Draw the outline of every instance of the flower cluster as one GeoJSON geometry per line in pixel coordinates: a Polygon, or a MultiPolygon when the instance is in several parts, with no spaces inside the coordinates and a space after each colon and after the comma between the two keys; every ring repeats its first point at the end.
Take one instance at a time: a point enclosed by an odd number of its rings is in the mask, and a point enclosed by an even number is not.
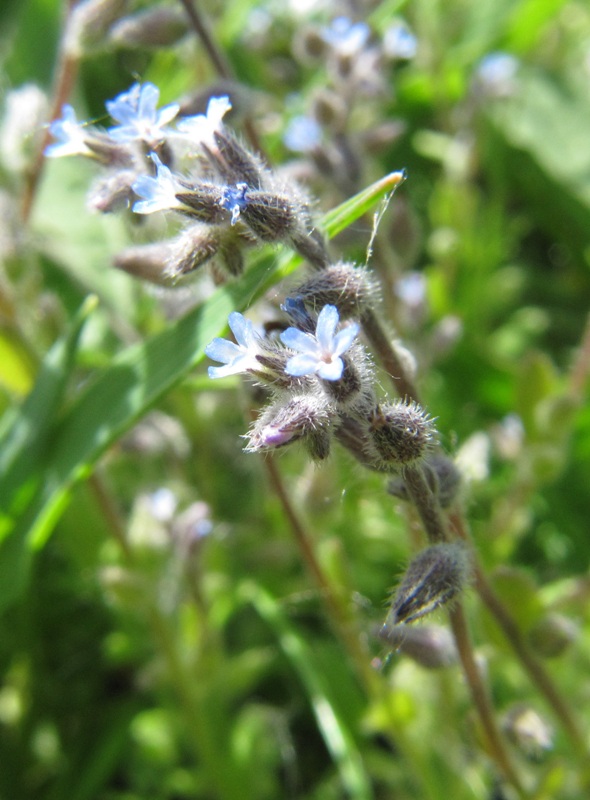
{"type": "Polygon", "coordinates": [[[307,200],[299,188],[280,179],[243,145],[222,123],[232,104],[227,96],[210,98],[205,114],[180,116],[180,105],[176,102],[158,109],[159,91],[152,83],[137,84],[105,105],[115,124],[105,130],[78,122],[73,108],[65,105],[61,118],[49,126],[55,140],[45,151],[48,157],[80,155],[97,160],[106,170],[106,174],[91,191],[89,201],[94,210],[109,212],[121,206],[131,207],[134,213],[144,215],[170,211],[181,215],[186,225],[175,238],[156,247],[149,245],[119,254],[116,265],[146,279],[167,283],[195,269],[217,255],[229,274],[238,274],[243,268],[243,250],[258,242],[287,243],[318,269],[329,263],[323,239],[312,223],[307,200]]]}
{"type": "Polygon", "coordinates": [[[256,331],[252,323],[236,312],[230,314],[229,323],[236,342],[216,338],[206,349],[206,355],[223,365],[208,368],[211,379],[245,371],[270,388],[270,399],[251,429],[246,450],[267,451],[301,440],[312,459],[321,460],[328,456],[334,437],[364,465],[379,471],[398,472],[406,466],[421,462],[429,452],[433,435],[432,423],[425,412],[414,403],[402,401],[392,403],[380,401],[375,392],[375,380],[367,352],[358,340],[360,325],[355,321],[340,325],[341,312],[336,303],[348,311],[357,302],[365,271],[347,263],[337,263],[321,271],[321,296],[334,298],[335,302],[322,305],[317,315],[318,297],[313,298],[309,288],[315,283],[314,277],[302,285],[306,292],[287,298],[282,308],[292,323],[275,338],[256,331]],[[342,290],[347,284],[351,287],[349,293],[342,290]]]}

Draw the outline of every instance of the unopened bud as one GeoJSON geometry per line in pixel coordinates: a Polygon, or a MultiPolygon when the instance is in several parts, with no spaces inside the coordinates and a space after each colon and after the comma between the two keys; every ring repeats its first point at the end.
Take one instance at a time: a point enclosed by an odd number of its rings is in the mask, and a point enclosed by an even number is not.
{"type": "Polygon", "coordinates": [[[425,625],[414,627],[403,625],[398,625],[391,627],[386,624],[378,631],[379,638],[393,649],[408,656],[422,666],[432,669],[447,667],[456,664],[458,660],[458,655],[452,634],[447,628],[435,625],[425,625]]]}
{"type": "Polygon", "coordinates": [[[565,616],[555,613],[550,613],[538,622],[528,633],[529,643],[537,654],[545,658],[553,658],[562,655],[576,638],[578,634],[577,626],[565,616]]]}
{"type": "MultiPolygon", "coordinates": [[[[430,489],[436,497],[441,507],[446,508],[450,507],[456,498],[461,484],[461,474],[451,458],[441,453],[432,453],[423,463],[423,472],[430,489]]],[[[405,500],[410,500],[403,478],[395,478],[388,485],[388,493],[405,500]]]]}
{"type": "Polygon", "coordinates": [[[43,91],[36,85],[30,83],[8,92],[5,96],[3,117],[0,126],[0,159],[4,167],[11,173],[22,173],[27,169],[36,154],[36,150],[43,123],[47,116],[47,98],[43,91]]]}
{"type": "Polygon", "coordinates": [[[428,416],[425,410],[417,404],[399,401],[391,404],[380,404],[374,409],[370,421],[371,442],[377,460],[382,462],[382,469],[400,468],[416,464],[424,459],[432,445],[434,430],[433,421],[428,416]]]}
{"type": "Polygon", "coordinates": [[[504,717],[502,726],[510,740],[516,745],[526,758],[536,762],[540,761],[546,753],[553,748],[553,731],[549,725],[535,710],[524,704],[517,704],[510,709],[504,717]]]}
{"type": "Polygon", "coordinates": [[[137,178],[137,172],[133,170],[118,170],[107,173],[107,175],[95,182],[88,193],[87,204],[90,210],[101,213],[111,213],[128,207],[135,196],[131,186],[137,178]]]}
{"type": "Polygon", "coordinates": [[[393,602],[385,624],[389,626],[415,621],[457,597],[469,581],[472,567],[468,552],[461,543],[443,543],[431,546],[418,554],[411,562],[395,594],[393,602]]]}
{"type": "Polygon", "coordinates": [[[76,58],[98,49],[103,45],[108,30],[125,11],[129,4],[129,0],[80,0],[73,8],[68,20],[65,41],[66,50],[76,58]]]}
{"type": "Polygon", "coordinates": [[[264,182],[264,176],[267,171],[259,158],[251,153],[232,135],[228,131],[220,132],[216,131],[213,136],[218,149],[214,151],[204,147],[209,159],[220,175],[227,183],[234,184],[244,183],[251,189],[262,189],[264,182]]]}
{"type": "Polygon", "coordinates": [[[335,132],[341,132],[345,127],[348,111],[347,106],[342,97],[332,90],[327,89],[323,89],[314,95],[312,103],[312,114],[321,126],[335,132]]]}
{"type": "Polygon", "coordinates": [[[307,306],[317,311],[329,304],[337,307],[341,319],[361,316],[366,309],[373,308],[378,298],[378,286],[367,270],[347,262],[339,262],[325,268],[313,275],[301,286],[297,287],[297,295],[305,302],[307,306]]]}
{"type": "Polygon", "coordinates": [[[326,405],[309,394],[294,397],[287,401],[278,401],[269,407],[254,424],[248,435],[248,444],[245,449],[250,452],[265,451],[276,449],[297,440],[302,440],[313,459],[322,460],[330,454],[331,416],[326,405]]]}
{"type": "Polygon", "coordinates": [[[129,48],[154,48],[167,47],[174,44],[185,35],[188,29],[188,21],[185,13],[179,9],[166,6],[158,7],[139,12],[121,19],[112,26],[109,31],[109,39],[115,44],[129,48]]]}

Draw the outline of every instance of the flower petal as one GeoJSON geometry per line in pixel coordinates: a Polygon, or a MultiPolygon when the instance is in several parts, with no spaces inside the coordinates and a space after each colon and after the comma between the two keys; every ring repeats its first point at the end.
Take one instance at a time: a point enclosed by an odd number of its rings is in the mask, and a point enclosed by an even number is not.
{"type": "Polygon", "coordinates": [[[315,337],[296,328],[290,327],[280,334],[280,339],[284,345],[292,349],[301,352],[315,355],[316,359],[319,357],[318,343],[315,337]]]}
{"type": "Polygon", "coordinates": [[[344,368],[344,364],[341,358],[337,357],[328,362],[320,362],[317,371],[318,376],[324,380],[333,381],[340,380],[344,368]]]}
{"type": "Polygon", "coordinates": [[[317,354],[300,354],[290,358],[287,362],[285,368],[286,373],[295,377],[301,377],[315,373],[320,362],[318,360],[317,354]]]}
{"type": "Polygon", "coordinates": [[[319,315],[316,328],[316,336],[322,352],[333,353],[333,346],[334,334],[339,321],[339,313],[337,308],[332,305],[325,305],[319,315]]]}

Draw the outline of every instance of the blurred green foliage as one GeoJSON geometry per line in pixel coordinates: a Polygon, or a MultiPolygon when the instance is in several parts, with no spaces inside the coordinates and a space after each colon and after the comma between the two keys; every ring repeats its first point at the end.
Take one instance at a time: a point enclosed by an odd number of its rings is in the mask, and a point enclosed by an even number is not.
{"type": "MultiPolygon", "coordinates": [[[[91,216],[84,203],[93,168],[77,159],[46,162],[31,220],[23,229],[17,214],[28,171],[20,171],[0,152],[0,629],[0,796],[9,800],[222,800],[418,798],[511,798],[493,772],[459,667],[428,671],[400,653],[389,654],[372,634],[383,621],[387,596],[421,538],[413,513],[385,492],[383,476],[365,473],[339,450],[319,469],[294,450],[277,460],[283,482],[309,533],[316,557],[367,660],[363,674],[333,624],[261,461],[240,449],[256,397],[237,380],[210,386],[202,362],[204,345],[223,332],[228,313],[266,298],[282,300],[300,264],[287,253],[268,249],[254,254],[242,279],[214,289],[205,280],[177,290],[155,290],[110,267],[116,250],[144,235],[128,218],[91,216]]],[[[357,4],[378,39],[400,14],[418,39],[417,55],[386,73],[384,93],[361,100],[347,132],[361,154],[356,186],[348,193],[307,171],[336,252],[364,261],[372,223],[366,195],[346,206],[347,199],[392,171],[406,167],[410,178],[396,194],[380,221],[373,264],[384,286],[383,313],[418,360],[418,383],[447,448],[465,474],[464,503],[481,559],[525,635],[556,613],[571,625],[571,637],[547,667],[573,709],[584,708],[590,657],[588,609],[590,430],[588,405],[590,257],[590,10],[583,0],[388,0],[357,4]],[[482,58],[499,50],[519,60],[512,90],[485,96],[475,77],[482,58]],[[391,119],[404,124],[399,137],[361,152],[362,137],[391,119]],[[425,282],[419,308],[403,304],[401,287],[410,274],[425,282]]],[[[294,160],[282,138],[288,119],[307,111],[313,95],[330,81],[324,66],[297,60],[293,43],[310,23],[325,24],[342,10],[339,3],[312,4],[304,15],[294,3],[233,1],[202,4],[215,39],[240,79],[235,128],[249,115],[275,165],[294,160]]],[[[579,800],[588,790],[587,762],[575,752],[474,591],[466,598],[472,632],[500,719],[517,703],[530,704],[555,730],[552,752],[513,754],[531,797],[579,800]]],[[[220,83],[201,43],[190,33],[176,46],[157,51],[99,47],[83,60],[71,100],[82,118],[105,122],[104,103],[139,78],[158,84],[164,102],[220,83]]],[[[5,109],[10,91],[30,81],[50,93],[65,11],[55,0],[4,3],[0,52],[5,109]]],[[[369,198],[375,204],[384,191],[373,187],[369,198]]]]}

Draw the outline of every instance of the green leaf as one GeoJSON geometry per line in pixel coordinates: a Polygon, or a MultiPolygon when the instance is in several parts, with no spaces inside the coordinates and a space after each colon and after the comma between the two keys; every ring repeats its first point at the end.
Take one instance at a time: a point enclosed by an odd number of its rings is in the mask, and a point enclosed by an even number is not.
{"type": "Polygon", "coordinates": [[[245,583],[241,588],[242,595],[250,602],[275,633],[283,651],[293,665],[305,688],[319,729],[338,770],[347,795],[358,800],[370,800],[373,796],[371,784],[352,733],[335,705],[326,672],[317,661],[314,653],[297,633],[284,614],[278,602],[269,594],[253,583],[245,583]]]}

